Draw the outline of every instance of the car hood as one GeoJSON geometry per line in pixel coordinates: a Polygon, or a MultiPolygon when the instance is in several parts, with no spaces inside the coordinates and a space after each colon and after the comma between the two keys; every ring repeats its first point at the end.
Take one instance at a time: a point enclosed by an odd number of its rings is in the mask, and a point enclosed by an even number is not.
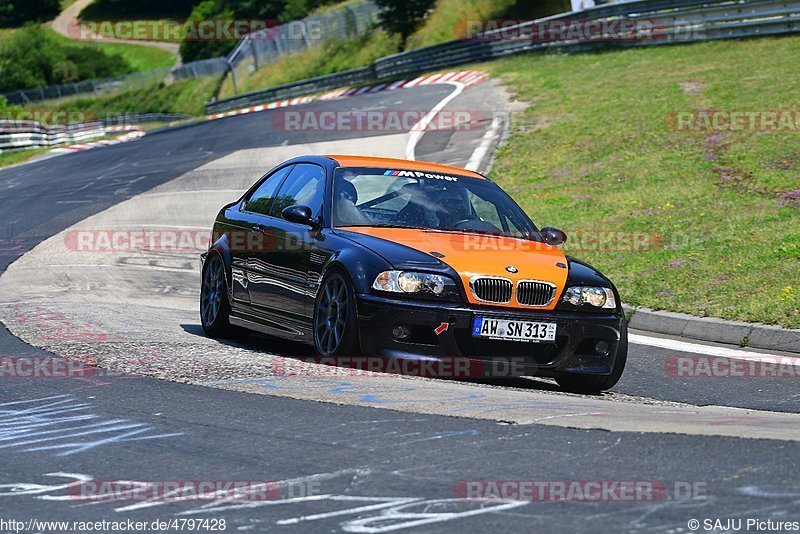
{"type": "MultiPolygon", "coordinates": [[[[347,227],[338,229],[378,239],[355,239],[363,245],[373,249],[380,254],[381,242],[388,242],[400,244],[425,254],[434,262],[440,261],[450,266],[462,280],[469,300],[476,305],[482,303],[468,290],[470,279],[476,276],[500,277],[509,279],[515,284],[521,280],[533,280],[549,282],[556,286],[556,298],[562,294],[568,275],[567,260],[563,252],[558,248],[539,242],[507,237],[401,228],[359,227],[347,227]]],[[[492,304],[493,306],[512,307],[523,307],[516,300],[516,296],[507,304],[492,304]]],[[[548,305],[537,309],[554,309],[558,297],[548,305]]]]}

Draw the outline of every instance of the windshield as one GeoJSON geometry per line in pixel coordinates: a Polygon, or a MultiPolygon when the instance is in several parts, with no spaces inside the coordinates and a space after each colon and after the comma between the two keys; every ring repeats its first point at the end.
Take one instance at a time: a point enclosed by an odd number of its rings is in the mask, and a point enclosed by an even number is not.
{"type": "Polygon", "coordinates": [[[490,234],[538,240],[538,232],[528,217],[506,193],[490,181],[457,175],[377,168],[338,168],[335,175],[333,197],[333,226],[338,227],[367,226],[372,227],[404,227],[443,231],[452,231],[490,234]]]}

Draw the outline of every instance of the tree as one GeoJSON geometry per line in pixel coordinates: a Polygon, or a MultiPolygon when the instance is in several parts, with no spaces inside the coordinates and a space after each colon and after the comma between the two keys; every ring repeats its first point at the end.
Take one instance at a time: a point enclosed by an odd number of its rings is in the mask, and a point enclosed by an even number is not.
{"type": "Polygon", "coordinates": [[[403,46],[405,46],[406,39],[416,30],[426,15],[434,6],[436,0],[376,0],[376,4],[381,8],[381,13],[380,17],[381,25],[387,31],[401,36],[403,46]]]}
{"type": "Polygon", "coordinates": [[[55,17],[60,11],[60,7],[59,0],[2,0],[0,3],[0,27],[14,27],[19,26],[27,22],[41,22],[49,20],[55,17]]]}

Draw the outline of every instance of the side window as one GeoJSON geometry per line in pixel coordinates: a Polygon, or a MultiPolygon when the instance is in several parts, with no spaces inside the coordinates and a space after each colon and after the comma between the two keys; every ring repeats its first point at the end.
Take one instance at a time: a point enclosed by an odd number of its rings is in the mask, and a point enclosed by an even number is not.
{"type": "Polygon", "coordinates": [[[246,201],[244,208],[247,211],[268,215],[274,199],[276,191],[286,176],[288,176],[294,166],[290,165],[277,171],[267,178],[246,201]]]}
{"type": "Polygon", "coordinates": [[[280,217],[283,209],[295,205],[304,205],[309,207],[315,217],[321,213],[325,187],[325,172],[323,168],[317,165],[301,163],[295,165],[293,170],[276,195],[276,199],[272,206],[270,214],[275,217],[280,217]]]}

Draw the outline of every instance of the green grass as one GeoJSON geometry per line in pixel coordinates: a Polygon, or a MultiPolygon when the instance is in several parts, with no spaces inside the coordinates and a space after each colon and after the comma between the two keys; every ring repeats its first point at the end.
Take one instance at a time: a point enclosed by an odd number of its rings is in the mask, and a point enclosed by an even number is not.
{"type": "Polygon", "coordinates": [[[451,40],[465,37],[467,33],[467,21],[485,20],[503,17],[515,4],[515,0],[438,0],[434,10],[425,20],[422,26],[407,39],[406,49],[414,49],[432,45],[451,40]]]}
{"type": "Polygon", "coordinates": [[[11,152],[6,152],[0,153],[0,168],[25,162],[41,155],[49,151],[49,147],[44,149],[35,149],[11,152]]]}
{"type": "Polygon", "coordinates": [[[203,78],[177,81],[171,84],[160,83],[107,95],[77,97],[48,101],[25,107],[28,111],[77,111],[92,117],[114,116],[129,113],[181,113],[198,116],[204,114],[204,104],[216,91],[220,82],[219,77],[207,77],[203,78]]]}
{"type": "MultiPolygon", "coordinates": [[[[345,40],[328,42],[321,46],[299,53],[284,56],[274,63],[265,65],[249,76],[245,67],[237,71],[238,92],[242,93],[317,76],[366,65],[378,58],[398,51],[399,39],[381,30],[377,30],[361,36],[345,40]]],[[[228,74],[222,85],[219,98],[226,98],[234,95],[232,82],[228,74]]]]}
{"type": "MultiPolygon", "coordinates": [[[[119,43],[105,43],[94,41],[78,41],[69,39],[57,33],[48,27],[44,27],[48,36],[54,39],[61,47],[87,47],[91,49],[101,50],[109,54],[122,56],[135,72],[174,66],[176,59],[174,55],[164,50],[148,46],[119,43]]],[[[11,38],[18,29],[0,29],[0,46],[11,38]]]]}
{"type": "Polygon", "coordinates": [[[75,41],[61,35],[48,28],[47,32],[63,46],[81,46],[103,51],[108,54],[121,56],[131,66],[134,71],[141,71],[169,67],[175,65],[176,57],[167,51],[149,46],[120,43],[107,43],[95,41],[75,41]]]}
{"type": "Polygon", "coordinates": [[[570,10],[570,3],[566,0],[540,0],[533,2],[522,0],[437,0],[434,9],[425,19],[419,29],[409,36],[406,45],[407,50],[415,49],[465,37],[468,35],[468,21],[483,21],[499,19],[530,20],[565,12],[570,10]]]}
{"type": "Polygon", "coordinates": [[[517,97],[530,104],[526,112],[516,118],[509,142],[499,151],[492,177],[516,198],[537,224],[557,226],[570,233],[611,231],[652,233],[660,236],[662,245],[635,252],[583,249],[568,241],[564,250],[595,265],[615,281],[625,302],[697,315],[800,327],[800,198],[788,203],[782,195],[800,189],[800,131],[766,132],[687,132],[667,128],[666,116],[675,111],[705,109],[749,111],[796,110],[800,95],[800,82],[794,69],[800,36],[710,43],[575,55],[528,55],[487,65],[517,97]]]}

